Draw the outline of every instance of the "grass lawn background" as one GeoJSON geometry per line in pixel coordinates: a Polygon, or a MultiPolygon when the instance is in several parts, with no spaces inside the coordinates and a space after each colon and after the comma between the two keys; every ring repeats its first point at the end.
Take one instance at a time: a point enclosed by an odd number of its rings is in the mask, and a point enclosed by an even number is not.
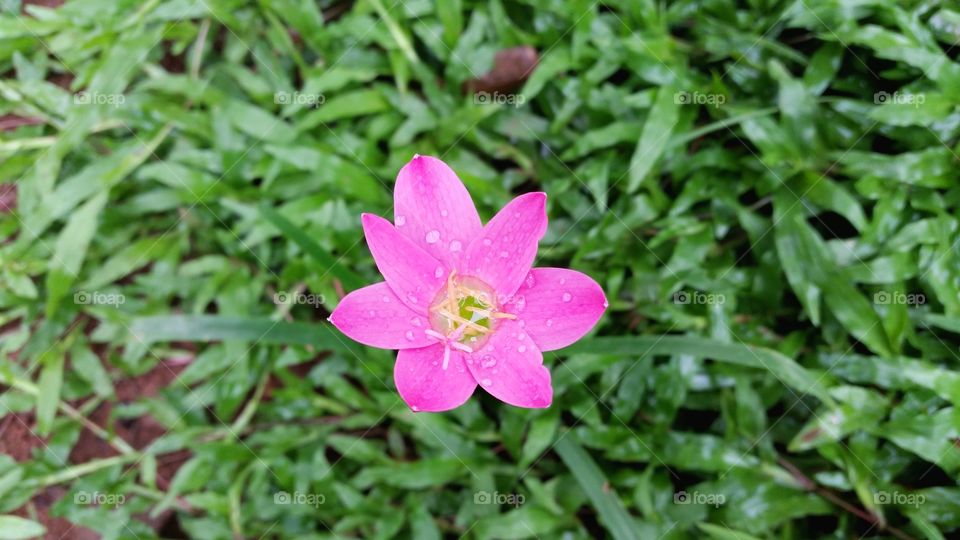
{"type": "Polygon", "coordinates": [[[45,7],[4,0],[0,21],[0,538],[660,538],[950,538],[960,526],[960,373],[960,180],[960,10],[954,2],[863,0],[552,1],[76,0],[45,7]],[[361,211],[391,217],[395,173],[416,153],[441,157],[461,176],[485,220],[517,193],[546,191],[550,223],[535,265],[571,267],[601,283],[611,304],[594,331],[574,346],[544,355],[554,380],[555,403],[547,410],[518,410],[478,392],[465,406],[444,414],[412,414],[391,381],[394,353],[356,345],[325,322],[343,294],[379,279],[359,226],[361,211]]]}

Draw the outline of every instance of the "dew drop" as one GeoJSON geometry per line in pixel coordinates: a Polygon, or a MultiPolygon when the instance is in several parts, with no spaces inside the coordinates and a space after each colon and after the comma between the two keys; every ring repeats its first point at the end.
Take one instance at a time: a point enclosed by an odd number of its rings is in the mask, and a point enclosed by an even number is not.
{"type": "Polygon", "coordinates": [[[426,233],[425,237],[425,241],[429,244],[434,244],[439,240],[440,236],[440,232],[434,229],[426,233]]]}
{"type": "Polygon", "coordinates": [[[490,246],[492,243],[492,241],[488,238],[484,238],[483,240],[483,244],[486,246],[490,246]]]}
{"type": "Polygon", "coordinates": [[[411,407],[414,412],[419,412],[419,407],[415,406],[413,406],[411,407]]]}
{"type": "Polygon", "coordinates": [[[566,278],[562,278],[559,281],[559,283],[560,285],[564,285],[566,280],[564,279],[566,278]]]}
{"type": "Polygon", "coordinates": [[[439,361],[434,361],[433,360],[432,365],[435,366],[439,365],[439,361]]]}
{"type": "Polygon", "coordinates": [[[604,308],[607,308],[609,306],[608,301],[604,300],[603,305],[604,308]]]}
{"type": "Polygon", "coordinates": [[[496,359],[489,355],[485,355],[481,364],[485,368],[490,368],[496,365],[497,361],[496,359]]]}
{"type": "Polygon", "coordinates": [[[523,341],[526,337],[527,336],[523,333],[521,333],[517,336],[519,341],[523,341]]]}
{"type": "Polygon", "coordinates": [[[526,346],[522,345],[517,348],[519,353],[524,353],[526,350],[526,346]]]}
{"type": "Polygon", "coordinates": [[[406,339],[409,341],[414,341],[415,338],[412,330],[408,330],[405,334],[406,339]]]}
{"type": "Polygon", "coordinates": [[[502,251],[498,254],[501,258],[505,258],[509,257],[509,253],[506,251],[502,251]]]}
{"type": "Polygon", "coordinates": [[[418,317],[413,317],[410,321],[411,324],[415,326],[420,327],[422,324],[421,319],[418,317]]]}
{"type": "Polygon", "coordinates": [[[565,292],[564,294],[563,292],[562,298],[563,302],[570,302],[572,298],[572,296],[569,292],[565,292]]]}
{"type": "Polygon", "coordinates": [[[527,276],[525,280],[526,285],[528,288],[532,288],[535,284],[535,280],[533,275],[531,271],[527,276]]]}
{"type": "Polygon", "coordinates": [[[446,217],[448,216],[448,212],[446,209],[442,209],[440,213],[442,215],[440,216],[446,217]]]}
{"type": "Polygon", "coordinates": [[[548,327],[552,327],[553,323],[553,321],[552,319],[548,319],[546,322],[546,326],[548,327]]]}
{"type": "Polygon", "coordinates": [[[397,228],[398,227],[401,227],[405,225],[406,221],[406,220],[405,216],[399,215],[395,218],[397,228]]]}
{"type": "Polygon", "coordinates": [[[458,252],[462,250],[462,244],[459,240],[454,240],[449,243],[449,248],[451,252],[458,252]]]}
{"type": "Polygon", "coordinates": [[[417,297],[413,294],[412,293],[407,295],[407,299],[412,303],[417,305],[418,301],[417,297]]]}
{"type": "Polygon", "coordinates": [[[489,379],[483,379],[482,378],[481,383],[484,386],[488,386],[492,385],[492,381],[489,379]]]}
{"type": "Polygon", "coordinates": [[[390,298],[387,296],[382,296],[382,302],[387,303],[391,302],[390,301],[390,298]]]}
{"type": "Polygon", "coordinates": [[[435,278],[439,278],[443,275],[444,271],[443,267],[439,266],[435,269],[435,270],[434,274],[435,278]]]}
{"type": "Polygon", "coordinates": [[[368,317],[375,317],[376,313],[374,310],[369,310],[368,313],[368,317]]]}

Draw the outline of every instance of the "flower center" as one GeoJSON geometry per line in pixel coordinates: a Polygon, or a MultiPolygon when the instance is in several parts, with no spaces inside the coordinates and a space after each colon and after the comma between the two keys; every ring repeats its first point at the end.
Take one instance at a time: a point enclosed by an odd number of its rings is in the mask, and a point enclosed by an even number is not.
{"type": "Polygon", "coordinates": [[[516,317],[512,314],[499,312],[497,300],[492,288],[481,280],[468,276],[458,277],[453,270],[449,276],[445,288],[439,292],[430,309],[430,321],[433,330],[427,333],[449,346],[469,353],[483,346],[495,329],[496,319],[516,317]]]}

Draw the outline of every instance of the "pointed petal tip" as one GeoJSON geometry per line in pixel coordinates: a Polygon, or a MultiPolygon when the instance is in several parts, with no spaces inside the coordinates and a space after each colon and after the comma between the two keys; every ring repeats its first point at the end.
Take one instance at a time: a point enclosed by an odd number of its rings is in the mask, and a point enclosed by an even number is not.
{"type": "Polygon", "coordinates": [[[406,168],[412,166],[424,166],[432,162],[438,162],[443,163],[442,160],[432,156],[426,155],[422,155],[416,152],[407,164],[405,164],[403,168],[406,168]]]}

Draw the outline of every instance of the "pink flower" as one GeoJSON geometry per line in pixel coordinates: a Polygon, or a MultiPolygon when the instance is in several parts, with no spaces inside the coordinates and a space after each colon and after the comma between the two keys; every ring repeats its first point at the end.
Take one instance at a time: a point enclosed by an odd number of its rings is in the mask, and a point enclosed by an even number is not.
{"type": "Polygon", "coordinates": [[[542,351],[556,350],[575,342],[593,327],[608,306],[600,285],[582,273],[560,268],[532,268],[538,245],[547,228],[544,192],[527,193],[514,199],[484,226],[464,185],[447,165],[434,157],[416,156],[400,170],[394,191],[395,225],[377,215],[363,214],[362,221],[366,240],[384,280],[346,295],[328,319],[343,333],[361,343],[378,348],[399,349],[393,375],[401,397],[415,411],[445,411],[466,403],[478,384],[496,398],[518,407],[545,408],[552,403],[551,375],[543,365],[542,351]]]}

